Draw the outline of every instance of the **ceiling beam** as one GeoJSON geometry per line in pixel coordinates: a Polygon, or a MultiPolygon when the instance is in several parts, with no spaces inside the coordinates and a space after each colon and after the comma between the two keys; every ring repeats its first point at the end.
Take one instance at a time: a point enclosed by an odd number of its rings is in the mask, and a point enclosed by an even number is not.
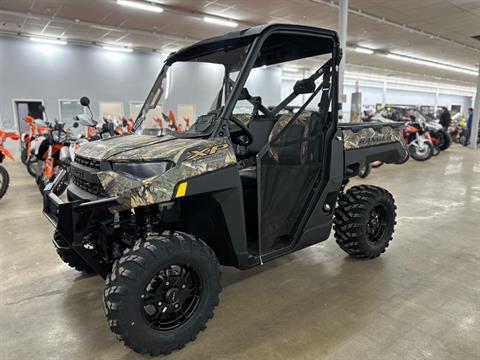
{"type": "MultiPolygon", "coordinates": [[[[480,48],[475,47],[470,45],[447,38],[438,34],[428,32],[421,29],[414,28],[409,26],[405,24],[398,23],[394,21],[378,16],[364,12],[360,9],[349,8],[349,13],[361,17],[383,24],[389,26],[394,27],[403,31],[426,37],[433,40],[437,40],[455,46],[472,51],[476,53],[480,53],[480,48]]],[[[335,8],[339,8],[339,4],[333,1],[327,0],[310,0],[311,2],[335,8]]]]}

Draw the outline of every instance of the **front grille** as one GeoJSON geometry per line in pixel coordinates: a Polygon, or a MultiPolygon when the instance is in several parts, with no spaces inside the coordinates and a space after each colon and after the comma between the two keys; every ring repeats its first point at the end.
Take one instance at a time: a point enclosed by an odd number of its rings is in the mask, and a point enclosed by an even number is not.
{"type": "Polygon", "coordinates": [[[105,196],[105,194],[101,185],[102,184],[96,183],[92,183],[78,177],[74,176],[72,182],[76,185],[83,190],[95,195],[101,197],[105,196]]]}
{"type": "Polygon", "coordinates": [[[93,169],[100,170],[100,161],[86,158],[82,157],[77,155],[75,158],[75,162],[76,162],[79,164],[93,169]]]}
{"type": "Polygon", "coordinates": [[[87,192],[100,197],[106,196],[104,192],[100,182],[96,174],[100,169],[100,161],[86,158],[81,156],[76,156],[74,162],[71,167],[72,182],[81,189],[87,192]]]}

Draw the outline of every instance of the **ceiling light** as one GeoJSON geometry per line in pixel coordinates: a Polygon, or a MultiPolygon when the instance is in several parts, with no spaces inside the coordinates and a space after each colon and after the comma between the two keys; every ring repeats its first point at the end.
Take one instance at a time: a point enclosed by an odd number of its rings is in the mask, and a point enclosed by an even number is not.
{"type": "Polygon", "coordinates": [[[205,22],[214,24],[226,26],[231,27],[237,27],[238,25],[238,23],[231,20],[224,19],[215,17],[206,16],[202,18],[205,22]]]}
{"type": "Polygon", "coordinates": [[[158,6],[145,3],[136,1],[126,0],[117,0],[117,4],[138,9],[143,10],[159,13],[163,12],[163,8],[162,8],[158,6]]]}
{"type": "Polygon", "coordinates": [[[355,47],[354,50],[355,51],[359,53],[368,54],[370,55],[374,53],[375,52],[371,49],[360,47],[355,47]]]}
{"type": "Polygon", "coordinates": [[[35,37],[30,37],[30,40],[36,42],[51,44],[62,45],[66,45],[67,43],[67,41],[56,39],[41,38],[35,37]]]}
{"type": "Polygon", "coordinates": [[[283,71],[288,72],[295,73],[299,72],[299,69],[297,68],[286,67],[282,68],[283,71]]]}
{"type": "Polygon", "coordinates": [[[479,71],[471,69],[463,68],[451,65],[417,58],[393,53],[387,53],[387,57],[392,59],[426,66],[457,72],[477,76],[479,71]]]}
{"type": "Polygon", "coordinates": [[[106,45],[102,47],[104,49],[110,51],[125,52],[129,52],[129,53],[133,52],[133,49],[124,47],[108,46],[106,45]]]}

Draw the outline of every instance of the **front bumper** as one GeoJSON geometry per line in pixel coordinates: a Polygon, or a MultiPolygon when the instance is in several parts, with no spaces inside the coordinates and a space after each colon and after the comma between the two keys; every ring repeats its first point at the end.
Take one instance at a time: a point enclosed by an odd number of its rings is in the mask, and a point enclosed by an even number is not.
{"type": "Polygon", "coordinates": [[[65,202],[55,194],[53,190],[60,184],[67,173],[63,170],[56,178],[53,183],[48,184],[45,190],[44,195],[43,212],[46,217],[61,235],[62,242],[54,241],[55,248],[70,249],[74,251],[99,274],[104,278],[109,272],[109,267],[94,257],[83,245],[83,237],[100,226],[96,220],[105,216],[109,207],[121,204],[120,198],[116,197],[104,198],[92,201],[84,200],[78,200],[69,202],[65,202]]]}

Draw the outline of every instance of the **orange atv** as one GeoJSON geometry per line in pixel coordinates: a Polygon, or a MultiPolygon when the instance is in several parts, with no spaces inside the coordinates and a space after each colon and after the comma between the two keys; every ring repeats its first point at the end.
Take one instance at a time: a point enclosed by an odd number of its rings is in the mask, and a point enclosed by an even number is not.
{"type": "MultiPolygon", "coordinates": [[[[14,158],[10,151],[6,149],[3,145],[8,138],[15,140],[19,140],[19,135],[15,133],[11,132],[5,132],[0,130],[0,163],[2,163],[5,158],[10,158],[8,159],[14,160],[14,158]]],[[[4,196],[6,192],[9,185],[9,175],[7,171],[4,167],[0,165],[0,200],[4,196]]]]}

